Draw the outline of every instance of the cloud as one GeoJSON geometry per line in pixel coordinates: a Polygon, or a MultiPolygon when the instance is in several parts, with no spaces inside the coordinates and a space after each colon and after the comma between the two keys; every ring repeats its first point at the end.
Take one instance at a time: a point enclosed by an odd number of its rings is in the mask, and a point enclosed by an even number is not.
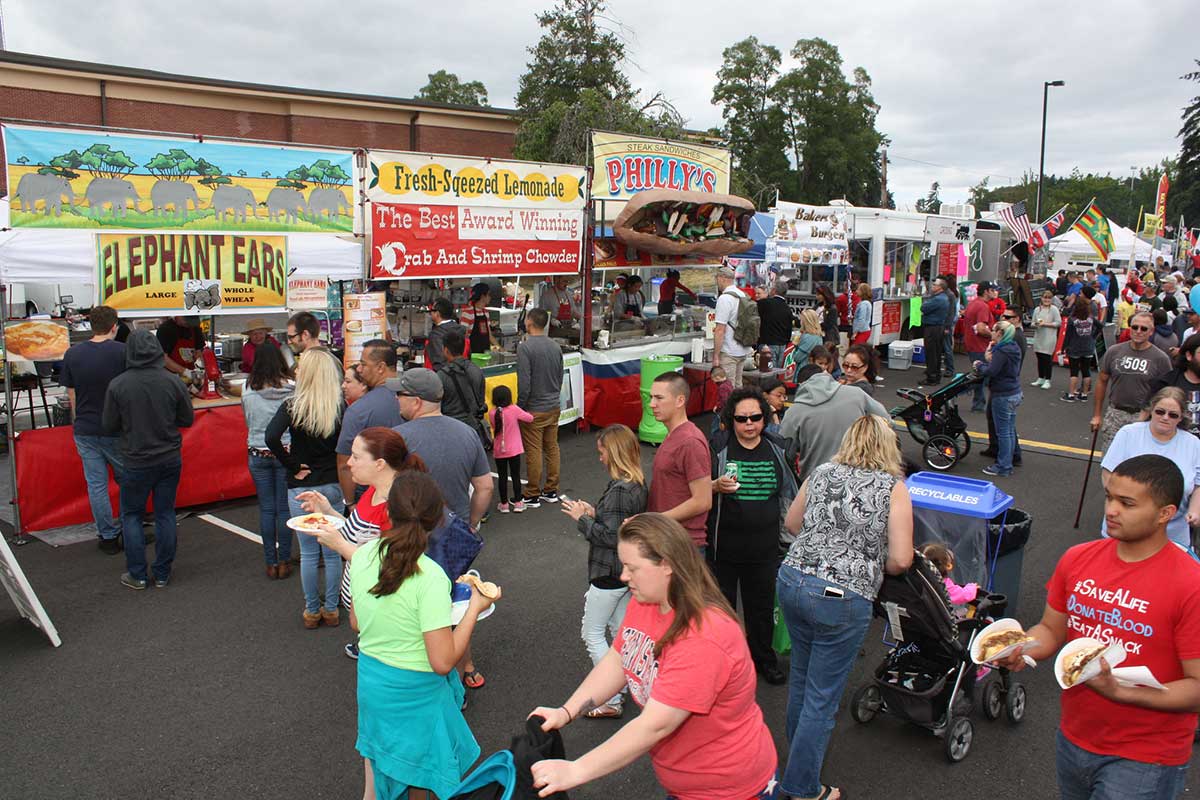
{"type": "MultiPolygon", "coordinates": [[[[1037,169],[1043,80],[1066,80],[1066,87],[1051,89],[1046,148],[1046,172],[1064,174],[1073,169],[1119,175],[1177,153],[1180,110],[1200,88],[1178,79],[1193,67],[1194,54],[1172,20],[1187,20],[1194,9],[1186,0],[1160,0],[1152,14],[1113,0],[1097,0],[1083,13],[1044,15],[1044,4],[1021,0],[998,5],[922,0],[887,4],[849,0],[821,5],[733,4],[711,0],[659,0],[651,10],[640,0],[611,0],[607,17],[624,25],[616,29],[629,45],[629,77],[648,96],[661,89],[696,129],[722,124],[720,111],[710,100],[722,49],[751,34],[787,53],[798,38],[821,36],[839,47],[847,71],[862,65],[872,77],[881,130],[891,138],[889,184],[900,205],[912,204],[937,179],[947,202],[965,201],[968,188],[989,174],[995,186],[1037,169]]],[[[84,0],[8,0],[4,28],[10,50],[225,79],[403,97],[416,95],[429,73],[445,68],[466,80],[483,80],[493,104],[510,108],[531,47],[540,34],[535,15],[550,8],[551,1],[510,0],[506,4],[469,0],[441,4],[344,1],[338,4],[224,0],[171,7],[144,0],[105,4],[84,0]]]]}

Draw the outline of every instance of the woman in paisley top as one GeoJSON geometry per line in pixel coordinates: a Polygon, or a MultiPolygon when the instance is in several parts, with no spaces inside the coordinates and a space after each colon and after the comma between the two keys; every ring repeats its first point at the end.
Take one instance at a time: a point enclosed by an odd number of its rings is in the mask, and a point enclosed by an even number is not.
{"type": "Polygon", "coordinates": [[[902,574],[913,559],[913,511],[903,476],[897,437],[887,419],[867,414],[850,426],[833,461],[814,468],[790,507],[784,525],[796,535],[780,569],[777,584],[779,601],[792,643],[787,724],[790,752],[781,787],[787,797],[832,800],[842,797],[839,789],[820,785],[821,768],[841,694],[870,622],[872,605],[885,573],[902,574]]]}

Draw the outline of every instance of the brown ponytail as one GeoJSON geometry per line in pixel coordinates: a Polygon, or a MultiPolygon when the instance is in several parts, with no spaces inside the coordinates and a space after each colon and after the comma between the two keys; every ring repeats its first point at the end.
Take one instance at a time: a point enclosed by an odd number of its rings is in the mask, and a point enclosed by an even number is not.
{"type": "Polygon", "coordinates": [[[435,481],[426,472],[406,471],[397,475],[388,494],[387,506],[391,527],[381,535],[379,581],[369,592],[379,598],[394,593],[404,581],[417,572],[417,562],[426,549],[429,533],[441,523],[443,516],[444,498],[435,481]]]}

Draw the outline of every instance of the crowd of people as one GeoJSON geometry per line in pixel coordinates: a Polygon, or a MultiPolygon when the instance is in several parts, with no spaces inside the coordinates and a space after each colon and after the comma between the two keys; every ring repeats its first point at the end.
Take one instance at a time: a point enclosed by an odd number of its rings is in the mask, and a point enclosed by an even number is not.
{"type": "MultiPolygon", "coordinates": [[[[517,357],[517,392],[500,385],[486,398],[482,374],[466,355],[493,342],[443,300],[433,304],[427,368],[404,369],[391,342],[372,340],[349,368],[320,342],[317,320],[303,311],[288,320],[286,349],[260,336],[242,399],[247,429],[247,467],[256,486],[266,577],[285,581],[293,571],[291,518],[319,512],[326,524],[298,535],[303,628],[335,627],[346,614],[355,633],[343,647],[358,668],[358,751],[364,759],[364,797],[447,796],[481,752],[464,715],[468,694],[487,683],[470,647],[475,623],[500,596],[474,586],[456,611],[452,575],[430,556],[430,538],[455,527],[476,536],[491,511],[514,514],[555,502],[588,546],[580,638],[593,668],[570,696],[533,709],[548,732],[585,719],[619,719],[631,700],[641,712],[596,748],[572,760],[542,760],[531,768],[541,796],[572,790],[648,754],[662,788],[675,800],[840,798],[841,790],[822,781],[822,766],[843,691],[866,633],[884,575],[906,572],[914,558],[914,524],[898,437],[874,393],[878,354],[854,337],[860,309],[870,307],[870,288],[861,283],[843,305],[826,290],[822,310],[799,314],[794,393],[779,379],[744,387],[742,375],[757,345],[742,343],[747,311],[753,305],[764,329],[782,317],[777,289],[756,305],[720,271],[714,377],[722,378],[716,420],[706,433],[687,417],[690,384],[678,373],[661,374],[650,387],[649,411],[668,430],[647,471],[635,432],[613,424],[595,437],[599,464],[608,481],[595,501],[560,497],[558,422],[563,355],[546,333],[572,313],[570,303],[529,311],[517,357]],[[785,754],[780,758],[755,697],[757,681],[788,686],[785,754]],[[792,645],[786,670],[774,650],[776,603],[792,645]],[[825,317],[835,313],[851,330],[841,359],[825,317]]],[[[1104,440],[1105,539],[1068,550],[1052,579],[1035,658],[1051,657],[1068,637],[1079,588],[1089,578],[1154,597],[1156,636],[1142,642],[1167,693],[1127,691],[1105,677],[1083,701],[1064,704],[1057,767],[1064,797],[1086,797],[1101,776],[1150,766],[1165,798],[1181,783],[1190,749],[1178,743],[1200,704],[1200,568],[1184,554],[1200,517],[1200,440],[1192,434],[1200,383],[1200,335],[1193,330],[1164,351],[1153,342],[1156,308],[1126,315],[1128,338],[1104,351],[1097,365],[1093,427],[1104,440]],[[1161,732],[1156,746],[1132,744],[1108,731],[1119,717],[1161,732]]],[[[189,394],[169,367],[160,335],[135,330],[124,345],[114,341],[116,313],[100,305],[91,312],[93,338],[69,350],[63,369],[75,413],[75,431],[103,553],[126,553],[125,586],[168,586],[176,553],[174,495],[180,476],[179,429],[193,422],[189,394]],[[146,566],[142,518],[151,495],[155,511],[155,562],[146,566]],[[113,520],[106,490],[110,467],[121,490],[120,521],[113,520]]],[[[1025,338],[1021,309],[998,304],[998,287],[984,281],[964,309],[954,281],[938,279],[926,301],[927,385],[954,371],[953,330],[960,316],[969,360],[988,380],[972,404],[994,423],[992,476],[1008,476],[1021,461],[1016,421],[1025,338]]],[[[1087,371],[1111,306],[1098,307],[1084,288],[1027,302],[1042,387],[1047,333],[1067,323],[1072,395],[1087,400],[1087,371]]],[[[475,315],[487,292],[472,292],[475,315]]]]}

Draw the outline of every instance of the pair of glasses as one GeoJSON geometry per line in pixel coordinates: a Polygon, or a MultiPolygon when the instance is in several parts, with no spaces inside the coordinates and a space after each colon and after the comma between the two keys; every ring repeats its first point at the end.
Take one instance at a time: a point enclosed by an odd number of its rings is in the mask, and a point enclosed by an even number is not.
{"type": "Polygon", "coordinates": [[[734,415],[733,418],[736,423],[753,423],[761,421],[765,418],[761,412],[749,415],[734,415]]]}
{"type": "Polygon", "coordinates": [[[1147,332],[1152,330],[1152,328],[1147,326],[1135,325],[1130,325],[1130,331],[1136,331],[1147,332]]]}
{"type": "Polygon", "coordinates": [[[1018,318],[1015,316],[1007,314],[1003,316],[1003,319],[1008,320],[1015,320],[1018,318]]]}
{"type": "Polygon", "coordinates": [[[288,333],[286,336],[287,340],[290,341],[300,338],[301,333],[288,333]]]}
{"type": "Polygon", "coordinates": [[[842,365],[844,370],[855,370],[864,369],[866,365],[859,363],[854,363],[843,361],[842,365]]]}
{"type": "Polygon", "coordinates": [[[1166,417],[1172,420],[1178,420],[1182,418],[1180,413],[1160,408],[1153,409],[1153,415],[1161,417],[1166,417]]]}

